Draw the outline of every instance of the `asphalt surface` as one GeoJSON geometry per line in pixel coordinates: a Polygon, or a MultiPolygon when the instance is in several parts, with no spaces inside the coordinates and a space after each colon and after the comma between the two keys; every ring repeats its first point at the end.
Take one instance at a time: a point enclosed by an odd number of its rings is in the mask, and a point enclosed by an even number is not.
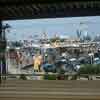
{"type": "Polygon", "coordinates": [[[3,81],[0,87],[0,100],[100,100],[100,81],[64,81],[62,80],[63,81],[55,80],[44,80],[38,81],[40,80],[36,81],[37,80],[32,81],[16,80],[5,80],[7,81],[3,81]]]}

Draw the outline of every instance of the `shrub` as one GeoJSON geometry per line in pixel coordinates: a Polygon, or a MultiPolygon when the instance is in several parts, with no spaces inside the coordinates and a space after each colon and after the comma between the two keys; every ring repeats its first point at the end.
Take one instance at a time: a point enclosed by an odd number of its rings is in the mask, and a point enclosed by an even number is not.
{"type": "Polygon", "coordinates": [[[26,76],[23,74],[21,74],[20,77],[21,80],[27,80],[26,76]]]}
{"type": "Polygon", "coordinates": [[[84,64],[86,65],[82,65],[79,70],[78,73],[79,74],[99,74],[100,72],[100,64],[84,64]]]}
{"type": "Polygon", "coordinates": [[[45,76],[44,74],[44,79],[47,80],[56,80],[56,75],[50,75],[46,74],[45,76]]]}

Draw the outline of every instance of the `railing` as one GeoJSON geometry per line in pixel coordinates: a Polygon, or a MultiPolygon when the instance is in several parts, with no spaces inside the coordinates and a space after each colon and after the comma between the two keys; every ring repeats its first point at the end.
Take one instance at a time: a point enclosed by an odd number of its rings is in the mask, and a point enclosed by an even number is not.
{"type": "Polygon", "coordinates": [[[14,81],[14,79],[21,80],[19,79],[26,80],[81,80],[83,77],[84,79],[83,80],[96,80],[100,79],[100,74],[94,75],[87,74],[83,74],[69,73],[62,74],[58,73],[50,73],[36,72],[37,73],[29,74],[5,74],[1,75],[1,83],[3,79],[4,80],[9,80],[13,79],[14,81]],[[41,79],[39,78],[42,77],[41,79]],[[52,77],[54,78],[49,78],[52,77]]]}

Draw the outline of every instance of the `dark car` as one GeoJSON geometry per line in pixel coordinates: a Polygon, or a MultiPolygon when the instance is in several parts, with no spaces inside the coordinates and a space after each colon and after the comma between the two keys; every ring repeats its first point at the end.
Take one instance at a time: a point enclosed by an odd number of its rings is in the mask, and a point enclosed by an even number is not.
{"type": "Polygon", "coordinates": [[[57,60],[55,63],[56,68],[56,72],[60,73],[61,72],[66,72],[66,69],[68,64],[66,60],[67,59],[60,59],[62,60],[57,60]]]}
{"type": "Polygon", "coordinates": [[[80,64],[91,64],[91,60],[90,57],[80,57],[78,60],[80,64]]]}
{"type": "Polygon", "coordinates": [[[47,63],[46,63],[42,65],[44,71],[47,72],[56,72],[56,68],[55,65],[47,63]]]}

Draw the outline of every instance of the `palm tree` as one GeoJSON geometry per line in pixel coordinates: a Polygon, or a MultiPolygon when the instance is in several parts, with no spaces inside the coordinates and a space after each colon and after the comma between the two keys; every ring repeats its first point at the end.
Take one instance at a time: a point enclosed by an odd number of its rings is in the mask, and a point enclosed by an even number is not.
{"type": "Polygon", "coordinates": [[[8,24],[6,24],[2,26],[2,39],[5,40],[6,40],[6,30],[12,27],[8,24]]]}

